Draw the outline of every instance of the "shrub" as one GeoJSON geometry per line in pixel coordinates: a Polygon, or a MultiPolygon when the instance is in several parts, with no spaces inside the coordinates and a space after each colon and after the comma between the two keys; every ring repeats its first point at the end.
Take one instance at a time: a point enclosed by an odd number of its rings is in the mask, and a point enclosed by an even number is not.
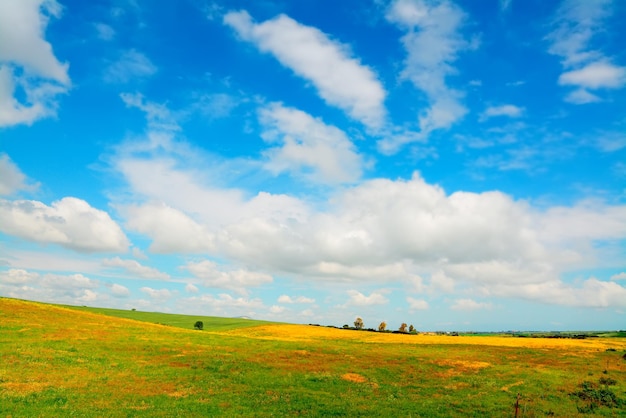
{"type": "Polygon", "coordinates": [[[583,381],[580,386],[581,390],[572,393],[572,395],[577,397],[582,400],[587,402],[587,405],[583,407],[578,407],[579,412],[584,413],[592,412],[596,408],[602,406],[611,407],[618,407],[624,403],[617,395],[608,388],[608,384],[604,383],[607,387],[599,389],[597,384],[589,381],[583,381]]]}
{"type": "Polygon", "coordinates": [[[194,325],[194,329],[201,330],[203,330],[203,322],[201,321],[196,321],[194,325]]]}

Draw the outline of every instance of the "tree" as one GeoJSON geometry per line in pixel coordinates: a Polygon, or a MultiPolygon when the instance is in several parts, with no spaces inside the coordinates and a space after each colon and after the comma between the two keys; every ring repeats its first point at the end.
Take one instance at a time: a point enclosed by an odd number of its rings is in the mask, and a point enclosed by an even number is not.
{"type": "Polygon", "coordinates": [[[407,325],[406,323],[402,323],[399,329],[400,332],[402,333],[406,333],[407,331],[407,325]]]}
{"type": "Polygon", "coordinates": [[[354,322],[354,324],[355,328],[359,330],[363,328],[364,326],[363,320],[359,317],[358,316],[354,322]]]}
{"type": "Polygon", "coordinates": [[[203,330],[203,322],[201,321],[196,321],[194,325],[194,328],[198,330],[203,330]]]}
{"type": "Polygon", "coordinates": [[[384,320],[383,322],[381,322],[378,328],[379,333],[380,332],[384,332],[386,329],[387,324],[386,323],[384,320]]]}
{"type": "Polygon", "coordinates": [[[414,333],[416,331],[413,325],[411,324],[409,327],[409,331],[410,333],[414,333]]]}

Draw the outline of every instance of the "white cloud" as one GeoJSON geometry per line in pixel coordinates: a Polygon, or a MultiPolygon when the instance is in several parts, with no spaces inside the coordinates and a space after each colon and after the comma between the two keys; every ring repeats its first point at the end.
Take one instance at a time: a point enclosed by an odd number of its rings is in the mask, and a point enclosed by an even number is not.
{"type": "Polygon", "coordinates": [[[104,80],[109,83],[126,83],[132,80],[137,79],[146,78],[156,73],[158,69],[144,54],[133,49],[123,52],[118,60],[110,64],[104,71],[104,80]]]}
{"type": "Polygon", "coordinates": [[[156,131],[177,131],[181,129],[175,117],[172,113],[166,106],[152,102],[147,102],[142,94],[138,93],[121,93],[120,97],[127,106],[137,108],[145,113],[148,123],[148,129],[156,131]]]}
{"type": "Polygon", "coordinates": [[[0,127],[21,124],[30,124],[41,118],[56,115],[57,101],[59,95],[67,92],[70,86],[67,63],[63,64],[58,61],[52,50],[52,46],[43,37],[50,17],[60,18],[62,7],[54,0],[28,1],[0,2],[0,37],[3,41],[0,45],[0,127]]]}
{"type": "Polygon", "coordinates": [[[106,24],[102,23],[95,23],[94,25],[98,38],[105,41],[110,41],[115,37],[116,33],[114,29],[110,26],[106,24]]]}
{"type": "Polygon", "coordinates": [[[276,314],[281,313],[285,311],[285,307],[278,306],[276,305],[274,305],[269,308],[270,313],[276,314]]]}
{"type": "Polygon", "coordinates": [[[205,294],[200,296],[196,296],[184,299],[180,299],[177,312],[196,313],[201,312],[205,315],[224,316],[234,317],[235,316],[244,316],[253,318],[257,315],[256,312],[261,310],[265,311],[266,309],[261,299],[257,298],[250,299],[243,297],[239,297],[235,298],[228,294],[220,294],[216,297],[210,294],[205,294]]]}
{"type": "Polygon", "coordinates": [[[590,278],[582,282],[581,286],[575,286],[556,280],[533,284],[527,284],[516,288],[506,287],[495,287],[491,290],[491,294],[501,296],[516,297],[539,301],[548,304],[591,308],[626,307],[626,287],[620,285],[612,281],[601,281],[595,278],[590,278]]]}
{"type": "Polygon", "coordinates": [[[184,267],[196,277],[203,280],[203,286],[210,287],[229,289],[241,294],[247,294],[248,288],[256,287],[273,282],[272,276],[264,273],[253,272],[245,269],[231,269],[227,270],[211,261],[205,260],[198,262],[190,262],[184,267]]]}
{"type": "Polygon", "coordinates": [[[276,300],[280,303],[284,303],[293,304],[297,303],[302,304],[306,304],[315,303],[315,299],[310,298],[303,296],[299,296],[294,298],[287,295],[282,295],[276,300]]]}
{"type": "Polygon", "coordinates": [[[0,153],[0,196],[7,195],[11,195],[22,190],[33,190],[37,188],[39,184],[28,184],[26,177],[10,158],[7,154],[0,153]]]}
{"type": "Polygon", "coordinates": [[[148,203],[139,206],[132,205],[121,208],[121,212],[127,218],[126,227],[132,230],[146,235],[152,239],[150,250],[156,253],[200,253],[213,249],[213,238],[211,233],[203,226],[199,224],[182,212],[161,203],[148,203]]]}
{"type": "Polygon", "coordinates": [[[559,85],[574,86],[578,89],[564,97],[566,102],[577,104],[583,104],[597,102],[601,100],[598,96],[591,93],[587,90],[604,88],[611,89],[623,88],[626,84],[626,67],[616,65],[611,63],[609,58],[605,56],[602,51],[590,46],[591,41],[595,35],[603,30],[604,22],[612,13],[612,0],[589,1],[585,0],[564,0],[558,10],[553,23],[554,29],[546,38],[551,42],[549,53],[562,57],[562,65],[565,71],[560,75],[558,81],[559,85]]]}
{"type": "Polygon", "coordinates": [[[626,67],[620,67],[604,61],[599,61],[588,64],[582,68],[566,72],[560,75],[559,80],[559,85],[572,85],[590,89],[607,88],[620,88],[626,85],[626,67]]]}
{"type": "Polygon", "coordinates": [[[407,297],[406,299],[409,304],[409,312],[411,312],[430,309],[429,308],[429,306],[428,302],[422,299],[418,299],[411,297],[407,297]]]}
{"type": "Polygon", "coordinates": [[[228,12],[224,17],[224,23],[234,29],[242,39],[254,43],[261,51],[271,53],[283,65],[293,70],[296,74],[312,83],[326,102],[343,110],[351,117],[370,127],[377,128],[382,127],[385,117],[385,111],[383,103],[386,93],[374,72],[351,56],[348,47],[331,39],[318,29],[300,24],[286,15],[280,15],[275,18],[259,24],[255,23],[246,11],[228,12]]]}
{"type": "Polygon", "coordinates": [[[164,273],[154,268],[145,266],[134,260],[126,259],[122,259],[118,257],[108,259],[104,259],[101,264],[106,267],[121,268],[130,274],[143,278],[149,279],[166,280],[170,278],[169,274],[164,273]]]}
{"type": "MultiPolygon", "coordinates": [[[[355,283],[378,283],[382,280],[412,284],[428,294],[450,293],[459,287],[485,296],[490,287],[515,298],[515,288],[532,299],[538,295],[522,292],[523,288],[544,283],[559,284],[566,293],[572,286],[559,280],[564,272],[595,265],[597,256],[607,263],[615,262],[609,244],[626,238],[626,208],[599,202],[543,209],[499,192],[474,193],[461,191],[448,194],[439,186],[426,183],[417,173],[409,180],[374,179],[339,189],[327,200],[307,202],[289,196],[264,193],[249,198],[238,190],[219,188],[209,175],[195,167],[214,167],[214,163],[183,143],[171,141],[159,149],[156,160],[141,160],[131,151],[122,152],[116,164],[129,181],[129,192],[136,204],[121,205],[128,227],[152,239],[151,250],[175,253],[195,252],[230,261],[235,265],[246,265],[268,274],[343,285],[355,283]],[[427,284],[414,282],[416,277],[431,277],[427,284]],[[205,202],[220,202],[216,206],[205,202]]],[[[210,266],[211,278],[223,288],[232,270],[210,266]]],[[[136,145],[137,156],[151,155],[152,149],[136,145]]],[[[353,302],[385,294],[353,295],[353,302]]],[[[601,293],[602,286],[590,289],[601,293]]]]}
{"type": "Polygon", "coordinates": [[[626,147],[626,134],[622,132],[617,131],[615,132],[608,132],[599,134],[595,141],[597,148],[604,152],[613,152],[618,151],[626,147]]]}
{"type": "Polygon", "coordinates": [[[582,88],[570,92],[564,99],[567,102],[575,104],[580,104],[593,103],[601,101],[599,97],[582,88]]]}
{"type": "Polygon", "coordinates": [[[125,251],[130,243],[121,228],[110,217],[106,212],[92,207],[83,200],[71,197],[66,197],[48,206],[39,201],[25,200],[10,201],[0,200],[0,231],[28,240],[41,243],[54,243],[77,251],[86,252],[125,251]]]}
{"type": "Polygon", "coordinates": [[[274,103],[261,109],[259,113],[260,120],[265,129],[262,137],[269,143],[279,143],[279,147],[268,148],[264,153],[268,161],[265,166],[271,171],[278,173],[285,171],[298,173],[312,171],[306,175],[311,180],[324,183],[353,182],[361,176],[363,164],[362,158],[356,151],[355,147],[345,133],[336,127],[327,125],[321,120],[299,110],[285,107],[278,103],[274,103]]]}
{"type": "Polygon", "coordinates": [[[198,287],[190,283],[185,286],[185,291],[189,293],[198,293],[199,291],[198,287]]]}
{"type": "Polygon", "coordinates": [[[622,272],[611,276],[610,280],[616,281],[619,280],[626,280],[626,272],[622,272]]]}
{"type": "Polygon", "coordinates": [[[491,309],[492,307],[491,303],[481,302],[477,302],[471,299],[457,299],[451,307],[452,310],[461,310],[466,311],[484,309],[491,309]]]}
{"type": "Polygon", "coordinates": [[[488,119],[493,117],[504,116],[512,118],[517,118],[521,117],[524,113],[525,109],[524,108],[509,104],[504,105],[496,106],[491,106],[486,109],[481,115],[479,120],[484,121],[488,119]]]}
{"type": "MultiPolygon", "coordinates": [[[[466,41],[459,31],[466,19],[466,14],[455,4],[446,0],[438,1],[414,0],[397,0],[392,3],[387,12],[386,19],[407,31],[402,40],[407,56],[401,77],[411,81],[417,88],[425,93],[428,99],[429,107],[419,115],[419,121],[422,137],[426,137],[432,131],[438,129],[446,129],[465,116],[467,109],[461,102],[463,93],[449,87],[446,83],[446,77],[455,74],[456,70],[452,65],[461,51],[474,48],[474,44],[466,41]]],[[[380,145],[386,152],[394,152],[401,144],[401,138],[389,138],[382,141],[380,145]]]]}
{"type": "Polygon", "coordinates": [[[374,291],[368,296],[367,296],[356,290],[350,290],[347,292],[350,297],[346,304],[348,306],[361,306],[382,305],[386,304],[390,301],[383,295],[388,292],[384,290],[374,291]]]}
{"type": "Polygon", "coordinates": [[[569,68],[600,58],[602,52],[595,50],[589,50],[589,44],[594,35],[603,28],[602,21],[610,15],[611,0],[597,0],[593,1],[583,0],[564,0],[557,11],[553,22],[554,30],[546,37],[551,43],[549,53],[562,57],[564,67],[569,68]]]}
{"type": "Polygon", "coordinates": [[[10,297],[23,299],[54,302],[57,303],[83,303],[92,302],[98,299],[100,295],[95,291],[100,287],[100,283],[81,274],[54,274],[50,273],[42,274],[21,269],[10,269],[7,271],[0,271],[0,294],[10,297]]]}
{"type": "Polygon", "coordinates": [[[115,297],[120,298],[124,298],[130,296],[130,290],[124,286],[117,284],[112,284],[110,288],[111,290],[111,294],[115,297]]]}
{"type": "Polygon", "coordinates": [[[148,287],[143,287],[139,290],[149,296],[152,299],[156,299],[163,300],[171,298],[173,295],[172,291],[168,289],[155,289],[148,287]]]}

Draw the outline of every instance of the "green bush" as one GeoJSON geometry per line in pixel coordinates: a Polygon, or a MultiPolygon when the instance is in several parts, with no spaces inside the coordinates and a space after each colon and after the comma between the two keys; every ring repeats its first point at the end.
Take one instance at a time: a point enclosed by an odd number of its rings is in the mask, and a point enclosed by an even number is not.
{"type": "Polygon", "coordinates": [[[194,329],[201,330],[203,330],[203,322],[201,321],[196,321],[194,325],[194,329]]]}

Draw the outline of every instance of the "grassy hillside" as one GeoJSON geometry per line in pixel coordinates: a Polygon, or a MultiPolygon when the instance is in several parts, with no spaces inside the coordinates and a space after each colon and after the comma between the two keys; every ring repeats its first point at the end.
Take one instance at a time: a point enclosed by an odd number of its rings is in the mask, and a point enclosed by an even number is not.
{"type": "Polygon", "coordinates": [[[240,318],[228,318],[205,316],[198,316],[152,312],[134,311],[105,308],[98,308],[82,306],[63,306],[71,309],[80,310],[86,312],[96,313],[114,317],[123,318],[186,329],[194,329],[194,324],[198,321],[202,321],[204,325],[204,330],[217,331],[222,331],[239,328],[251,327],[271,323],[266,321],[262,321],[240,318]]]}
{"type": "Polygon", "coordinates": [[[0,416],[24,417],[41,416],[148,416],[152,417],[209,416],[377,416],[394,417],[423,416],[514,416],[514,405],[519,392],[519,416],[614,416],[626,416],[626,359],[626,339],[563,340],[535,338],[416,336],[336,330],[322,327],[275,324],[248,326],[225,325],[200,331],[164,326],[62,307],[0,298],[0,416]]]}

